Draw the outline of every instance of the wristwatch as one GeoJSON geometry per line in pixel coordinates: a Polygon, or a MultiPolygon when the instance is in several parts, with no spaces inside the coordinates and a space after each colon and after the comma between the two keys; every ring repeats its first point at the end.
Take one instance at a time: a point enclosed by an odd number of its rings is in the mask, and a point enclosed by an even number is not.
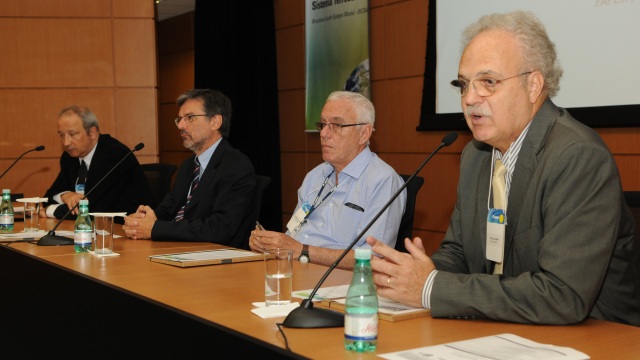
{"type": "Polygon", "coordinates": [[[300,255],[297,260],[302,263],[309,263],[310,261],[308,248],[310,247],[307,244],[303,244],[303,247],[300,255]]]}

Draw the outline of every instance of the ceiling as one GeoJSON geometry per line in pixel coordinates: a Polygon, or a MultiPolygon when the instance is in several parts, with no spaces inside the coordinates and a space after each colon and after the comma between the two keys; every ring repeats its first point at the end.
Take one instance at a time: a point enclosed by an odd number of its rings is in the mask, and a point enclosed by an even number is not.
{"type": "Polygon", "coordinates": [[[161,21],[173,17],[187,13],[195,10],[195,0],[156,0],[157,14],[157,21],[161,21]]]}

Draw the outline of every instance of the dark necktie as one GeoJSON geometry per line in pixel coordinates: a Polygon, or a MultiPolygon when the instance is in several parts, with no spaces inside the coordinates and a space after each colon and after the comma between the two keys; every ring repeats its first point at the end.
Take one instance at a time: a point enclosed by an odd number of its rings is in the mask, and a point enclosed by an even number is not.
{"type": "Polygon", "coordinates": [[[185,203],[180,209],[174,219],[175,222],[183,220],[186,205],[187,207],[192,197],[193,192],[195,191],[198,185],[199,181],[200,164],[198,159],[196,156],[195,160],[195,164],[194,169],[192,175],[192,180],[189,192],[185,203]]]}
{"type": "Polygon", "coordinates": [[[87,172],[88,172],[86,164],[84,161],[85,160],[81,160],[80,166],[78,172],[78,178],[77,183],[78,185],[87,183],[86,182],[87,172]]]}

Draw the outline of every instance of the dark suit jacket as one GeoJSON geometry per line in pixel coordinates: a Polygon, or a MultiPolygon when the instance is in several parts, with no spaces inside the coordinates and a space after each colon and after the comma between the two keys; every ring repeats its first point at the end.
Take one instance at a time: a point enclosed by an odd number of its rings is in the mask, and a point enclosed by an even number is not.
{"type": "MultiPolygon", "coordinates": [[[[129,153],[130,149],[116,139],[107,134],[101,134],[87,175],[85,194],[91,191],[88,196],[90,212],[123,212],[132,213],[136,211],[138,206],[142,204],[148,204],[151,200],[151,193],[143,172],[135,155],[131,154],[93,190],[94,186],[120,161],[129,153]]],[[[80,164],[78,158],[73,158],[64,152],[60,159],[60,172],[51,187],[47,191],[44,197],[50,197],[47,205],[54,204],[53,196],[64,191],[75,191],[75,185],[80,164]]],[[[62,218],[69,210],[67,206],[62,205],[57,208],[54,214],[58,218],[62,218]]],[[[67,219],[74,219],[75,215],[69,215],[67,219]]]]}
{"type": "Polygon", "coordinates": [[[185,211],[184,219],[178,223],[172,221],[180,208],[185,203],[192,178],[195,156],[191,156],[182,163],[178,170],[172,190],[154,210],[158,218],[153,227],[151,236],[153,240],[190,241],[212,242],[239,248],[248,248],[249,233],[254,226],[248,222],[254,190],[256,183],[254,169],[248,157],[233,147],[223,138],[214,152],[185,211]]]}
{"type": "Polygon", "coordinates": [[[615,160],[606,145],[595,131],[574,119],[565,111],[547,100],[534,119],[525,138],[515,166],[508,198],[504,272],[503,276],[493,276],[493,263],[485,258],[487,213],[491,164],[491,147],[474,140],[465,147],[461,159],[458,197],[447,233],[440,247],[432,257],[438,271],[434,281],[431,298],[432,316],[437,317],[478,317],[526,323],[563,324],[577,323],[590,316],[617,322],[640,325],[640,249],[633,218],[624,200],[620,179],[615,160]]]}

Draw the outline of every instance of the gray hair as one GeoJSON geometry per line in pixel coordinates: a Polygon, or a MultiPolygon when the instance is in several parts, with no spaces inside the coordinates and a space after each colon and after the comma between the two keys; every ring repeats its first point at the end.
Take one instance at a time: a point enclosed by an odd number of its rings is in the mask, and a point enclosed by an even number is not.
{"type": "Polygon", "coordinates": [[[352,105],[356,113],[356,122],[361,123],[367,123],[373,126],[375,122],[375,108],[371,101],[366,97],[360,93],[348,91],[333,91],[328,97],[326,101],[335,100],[346,100],[352,105]]]}
{"type": "Polygon", "coordinates": [[[506,31],[514,34],[519,42],[522,52],[521,56],[528,68],[521,71],[539,71],[545,79],[545,87],[550,98],[556,96],[559,90],[559,84],[563,71],[558,62],[554,43],[549,38],[544,26],[536,16],[530,11],[516,11],[502,14],[496,13],[483,16],[476,22],[468,26],[462,33],[462,48],[464,49],[475,36],[484,31],[496,29],[506,31]]]}
{"type": "Polygon", "coordinates": [[[88,135],[91,128],[95,127],[98,132],[100,131],[98,121],[96,116],[89,108],[73,105],[65,108],[60,111],[58,117],[65,115],[76,114],[82,121],[83,127],[88,135]]]}

